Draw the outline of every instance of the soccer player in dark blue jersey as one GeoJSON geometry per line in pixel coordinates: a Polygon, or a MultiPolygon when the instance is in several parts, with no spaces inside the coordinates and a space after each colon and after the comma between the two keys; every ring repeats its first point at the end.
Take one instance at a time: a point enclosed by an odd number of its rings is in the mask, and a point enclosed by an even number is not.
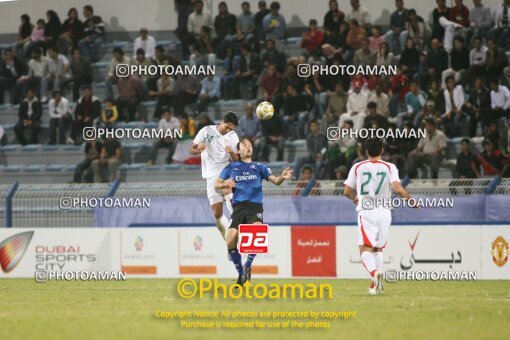
{"type": "Polygon", "coordinates": [[[239,274],[237,283],[243,285],[245,281],[251,281],[251,265],[256,255],[249,253],[246,263],[242,266],[242,258],[237,248],[238,236],[238,228],[240,224],[263,224],[263,202],[262,180],[266,180],[276,185],[280,185],[286,180],[290,179],[292,175],[290,168],[286,168],[283,172],[281,176],[274,176],[266,165],[252,161],[253,148],[251,142],[247,139],[243,139],[239,144],[237,149],[240,155],[240,160],[232,163],[225,167],[216,181],[215,189],[224,189],[231,188],[233,193],[233,206],[232,221],[228,231],[227,243],[230,255],[239,274]]]}

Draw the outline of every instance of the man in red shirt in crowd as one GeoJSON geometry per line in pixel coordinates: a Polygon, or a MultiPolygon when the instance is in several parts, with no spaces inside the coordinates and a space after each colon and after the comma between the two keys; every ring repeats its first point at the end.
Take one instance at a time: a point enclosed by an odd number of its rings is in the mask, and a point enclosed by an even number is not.
{"type": "Polygon", "coordinates": [[[471,39],[470,20],[469,21],[470,12],[468,8],[463,4],[463,0],[455,0],[455,6],[450,8],[448,20],[463,26],[456,29],[455,36],[461,36],[464,40],[465,43],[468,47],[471,43],[471,39]]]}
{"type": "Polygon", "coordinates": [[[261,81],[261,90],[263,97],[263,101],[268,101],[279,107],[281,100],[279,97],[281,90],[283,79],[280,73],[277,72],[275,64],[269,64],[267,67],[267,72],[262,76],[261,81]]]}
{"type": "Polygon", "coordinates": [[[484,151],[478,155],[478,160],[480,163],[485,177],[486,176],[494,176],[499,175],[502,177],[506,177],[510,176],[510,165],[507,158],[498,150],[494,146],[493,142],[489,139],[485,139],[483,143],[484,147],[484,151]]]}
{"type": "Polygon", "coordinates": [[[308,53],[313,53],[311,52],[321,47],[324,39],[324,33],[317,28],[317,20],[311,19],[309,22],[309,29],[303,35],[302,40],[301,47],[306,49],[308,53]]]}

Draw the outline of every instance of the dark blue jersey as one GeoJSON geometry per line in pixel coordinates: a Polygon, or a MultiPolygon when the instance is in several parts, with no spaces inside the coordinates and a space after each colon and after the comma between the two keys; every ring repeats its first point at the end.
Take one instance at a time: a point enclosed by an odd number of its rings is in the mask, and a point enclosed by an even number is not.
{"type": "Polygon", "coordinates": [[[232,204],[235,205],[244,202],[248,202],[262,204],[263,197],[262,186],[262,179],[267,180],[272,174],[270,169],[266,165],[256,162],[252,162],[248,163],[239,161],[230,164],[222,170],[220,177],[224,180],[231,179],[236,182],[236,186],[233,190],[233,199],[232,204]]]}

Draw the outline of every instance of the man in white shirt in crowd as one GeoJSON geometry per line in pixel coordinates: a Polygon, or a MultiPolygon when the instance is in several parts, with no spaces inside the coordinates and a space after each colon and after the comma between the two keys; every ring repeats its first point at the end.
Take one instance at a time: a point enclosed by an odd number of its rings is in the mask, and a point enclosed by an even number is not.
{"type": "Polygon", "coordinates": [[[55,145],[57,138],[56,139],[57,128],[58,126],[58,144],[65,145],[66,137],[66,129],[72,119],[69,113],[69,102],[67,98],[63,97],[59,91],[54,91],[48,105],[50,121],[49,122],[49,145],[55,145]]]}
{"type": "Polygon", "coordinates": [[[502,117],[508,117],[510,114],[510,90],[505,86],[499,84],[499,80],[496,78],[492,78],[489,82],[490,89],[491,89],[490,93],[491,103],[490,120],[497,120],[502,117]]]}
{"type": "Polygon", "coordinates": [[[372,22],[370,15],[367,9],[366,8],[361,6],[360,4],[360,0],[350,0],[350,3],[352,8],[351,12],[347,14],[346,21],[355,20],[357,20],[360,26],[364,27],[365,29],[369,29],[372,22]]]}
{"type": "MultiPolygon", "coordinates": [[[[166,163],[169,164],[172,162],[172,157],[176,149],[177,141],[175,138],[168,137],[159,139],[154,143],[150,152],[149,157],[148,164],[151,165],[155,164],[157,158],[158,152],[160,148],[165,148],[168,150],[168,154],[166,158],[166,163]]],[[[162,131],[163,137],[165,134],[176,136],[177,131],[180,129],[180,122],[178,118],[174,117],[169,107],[165,107],[163,115],[163,118],[159,121],[158,130],[162,131]]]]}
{"type": "MultiPolygon", "coordinates": [[[[70,80],[70,64],[68,58],[62,54],[61,55],[56,47],[49,47],[47,51],[49,56],[48,63],[48,69],[49,73],[48,78],[49,91],[62,91],[62,88],[65,83],[70,80]]],[[[42,97],[42,101],[45,102],[46,93],[41,93],[42,97]]]]}
{"type": "Polygon", "coordinates": [[[473,49],[471,49],[469,56],[470,64],[469,73],[469,78],[474,79],[477,77],[482,76],[485,70],[486,64],[486,57],[488,48],[482,44],[482,37],[475,37],[473,40],[473,49]]]}
{"type": "Polygon", "coordinates": [[[140,36],[135,39],[134,43],[134,47],[133,49],[134,53],[133,58],[136,58],[136,54],[138,49],[142,48],[145,53],[145,57],[151,60],[154,59],[155,55],[156,42],[155,38],[149,35],[147,28],[143,27],[140,31],[140,36]]]}
{"type": "Polygon", "coordinates": [[[203,12],[204,4],[202,0],[196,0],[194,3],[194,12],[189,15],[187,23],[188,35],[181,40],[183,56],[183,60],[189,58],[190,52],[189,46],[193,45],[200,36],[201,32],[203,26],[210,27],[211,35],[214,30],[213,25],[213,20],[210,14],[203,12]]]}
{"type": "Polygon", "coordinates": [[[38,88],[41,95],[45,95],[47,91],[49,70],[48,69],[48,59],[42,56],[40,48],[34,48],[31,54],[32,58],[28,61],[28,70],[27,74],[23,76],[18,79],[18,84],[23,88],[23,93],[27,93],[29,88],[30,89],[38,88]]]}
{"type": "Polygon", "coordinates": [[[344,121],[348,119],[353,120],[353,129],[356,130],[360,129],[363,125],[364,120],[366,116],[366,108],[368,104],[368,96],[361,91],[361,83],[355,81],[353,85],[353,92],[349,95],[346,106],[347,112],[341,115],[339,119],[339,126],[342,126],[344,121]]]}
{"type": "Polygon", "coordinates": [[[129,57],[125,56],[123,50],[119,47],[115,47],[112,52],[113,57],[108,68],[108,73],[106,81],[106,99],[113,100],[114,96],[113,91],[113,85],[116,84],[118,79],[116,71],[117,65],[121,64],[125,64],[129,65],[131,64],[131,60],[129,57]]]}

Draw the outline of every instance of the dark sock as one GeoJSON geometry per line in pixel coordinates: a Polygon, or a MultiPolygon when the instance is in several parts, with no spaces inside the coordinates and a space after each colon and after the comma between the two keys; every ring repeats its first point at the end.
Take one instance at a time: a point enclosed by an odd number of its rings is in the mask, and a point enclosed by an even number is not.
{"type": "Polygon", "coordinates": [[[242,264],[242,258],[240,253],[239,253],[237,248],[233,248],[235,249],[230,249],[229,252],[231,256],[233,262],[240,276],[243,275],[244,272],[242,264]]]}
{"type": "Polygon", "coordinates": [[[247,260],[245,264],[246,268],[251,268],[252,263],[253,261],[256,256],[256,254],[249,254],[247,258],[247,260]]]}

